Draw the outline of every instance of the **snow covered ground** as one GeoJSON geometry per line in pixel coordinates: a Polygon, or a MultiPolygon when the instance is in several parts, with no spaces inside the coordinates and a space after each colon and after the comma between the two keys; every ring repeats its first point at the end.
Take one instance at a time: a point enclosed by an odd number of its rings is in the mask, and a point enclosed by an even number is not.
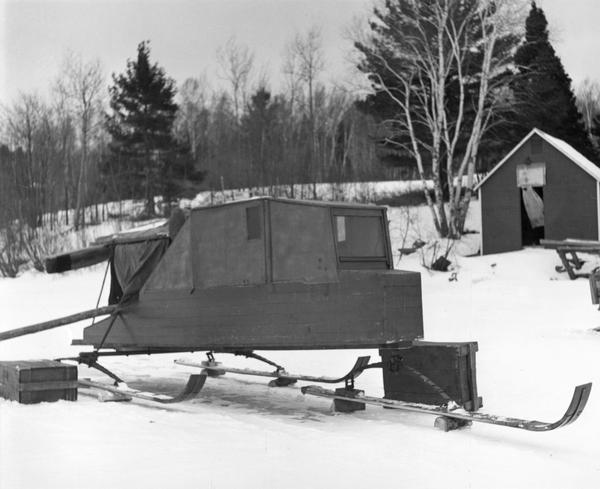
{"type": "MultiPolygon", "coordinates": [[[[450,273],[432,273],[423,268],[419,252],[396,260],[396,267],[422,272],[425,338],[434,341],[478,341],[478,388],[484,400],[483,412],[553,421],[563,414],[575,385],[591,381],[596,383],[586,410],[576,424],[548,433],[532,433],[481,424],[445,434],[432,428],[434,417],[368,407],[364,413],[333,414],[328,400],[303,396],[298,387],[268,388],[264,379],[231,375],[209,381],[197,399],[165,408],[145,403],[100,403],[94,398],[81,395],[79,401],[26,406],[0,399],[0,488],[162,488],[166,487],[249,488],[393,487],[414,488],[600,488],[600,334],[600,312],[591,304],[587,280],[572,281],[555,271],[559,259],[553,251],[538,249],[481,257],[458,256],[476,251],[477,235],[470,235],[450,254],[457,280],[449,281],[450,273]]],[[[101,266],[54,276],[29,271],[17,279],[0,279],[0,331],[94,307],[105,267],[101,266]]],[[[172,394],[182,387],[192,369],[173,364],[174,358],[204,359],[200,353],[111,359],[105,364],[127,378],[131,386],[172,394]]],[[[79,338],[85,322],[80,324],[0,343],[0,359],[33,359],[75,354],[80,349],[69,346],[72,338],[79,338]]],[[[272,352],[268,355],[294,372],[333,375],[347,371],[361,351],[272,352]]],[[[431,236],[426,208],[390,210],[393,249],[431,236]],[[413,223],[404,239],[407,218],[413,223]]],[[[357,380],[358,387],[373,395],[382,395],[380,371],[368,371],[357,380]]],[[[223,355],[222,360],[229,365],[259,367],[257,363],[223,355]]],[[[94,371],[80,366],[80,377],[102,378],[94,371]]],[[[478,215],[473,214],[466,227],[477,230],[478,215]]],[[[586,269],[600,264],[597,258],[589,257],[586,269]]]]}

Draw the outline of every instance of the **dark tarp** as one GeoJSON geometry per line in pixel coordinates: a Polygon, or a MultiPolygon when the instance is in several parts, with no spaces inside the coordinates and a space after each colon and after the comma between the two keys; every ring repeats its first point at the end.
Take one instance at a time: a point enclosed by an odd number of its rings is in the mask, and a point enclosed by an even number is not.
{"type": "Polygon", "coordinates": [[[115,246],[111,263],[111,290],[109,303],[121,302],[126,303],[137,297],[140,290],[151,274],[161,259],[169,245],[169,239],[155,239],[150,241],[127,244],[119,244],[115,246]]]}
{"type": "Polygon", "coordinates": [[[109,304],[125,303],[137,298],[140,290],[148,279],[164,255],[170,243],[178,233],[185,221],[185,214],[179,209],[175,209],[167,222],[160,226],[149,229],[118,234],[97,239],[96,243],[111,246],[112,250],[110,259],[111,277],[111,287],[109,295],[109,304]]]}

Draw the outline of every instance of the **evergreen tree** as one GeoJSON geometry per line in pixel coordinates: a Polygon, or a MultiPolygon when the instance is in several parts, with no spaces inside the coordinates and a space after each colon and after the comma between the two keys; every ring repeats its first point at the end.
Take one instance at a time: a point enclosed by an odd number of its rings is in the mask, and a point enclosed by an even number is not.
{"type": "Polygon", "coordinates": [[[600,165],[600,113],[598,113],[592,121],[591,129],[590,129],[592,141],[596,151],[596,158],[595,162],[600,165]]]}
{"type": "MultiPolygon", "coordinates": [[[[149,43],[141,42],[138,46],[137,59],[127,61],[126,72],[118,75],[113,74],[113,85],[109,88],[111,112],[107,115],[106,122],[107,129],[112,137],[111,149],[113,154],[126,165],[127,171],[123,172],[130,181],[131,186],[137,194],[143,193],[146,203],[146,215],[155,215],[154,195],[162,191],[171,194],[175,191],[173,181],[178,172],[172,167],[178,163],[178,148],[172,132],[173,125],[178,107],[174,100],[176,90],[174,81],[166,75],[164,70],[155,63],[151,65],[149,43]]],[[[164,199],[170,197],[163,194],[164,199]]]]}
{"type": "Polygon", "coordinates": [[[521,139],[535,127],[565,141],[589,158],[594,158],[594,151],[591,142],[587,136],[581,115],[577,109],[575,97],[571,87],[571,81],[549,40],[547,20],[542,10],[533,1],[526,22],[526,40],[518,49],[514,58],[518,74],[512,86],[515,99],[514,131],[513,144],[521,139]]]}

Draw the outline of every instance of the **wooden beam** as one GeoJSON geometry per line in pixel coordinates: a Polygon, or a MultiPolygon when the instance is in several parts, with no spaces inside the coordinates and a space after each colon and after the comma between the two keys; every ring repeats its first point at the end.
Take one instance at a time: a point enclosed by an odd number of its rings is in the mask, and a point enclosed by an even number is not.
{"type": "Polygon", "coordinates": [[[39,332],[59,327],[77,322],[83,320],[99,316],[112,314],[116,309],[118,305],[110,305],[81,312],[60,318],[24,327],[14,329],[3,332],[0,332],[0,341],[1,341],[39,332]]]}

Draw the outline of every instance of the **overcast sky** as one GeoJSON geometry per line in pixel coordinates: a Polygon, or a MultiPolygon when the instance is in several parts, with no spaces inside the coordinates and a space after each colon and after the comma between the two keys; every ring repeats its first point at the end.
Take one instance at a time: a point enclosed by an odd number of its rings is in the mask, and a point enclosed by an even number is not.
{"type": "MultiPolygon", "coordinates": [[[[352,47],[342,33],[356,15],[368,16],[373,0],[82,0],[61,1],[0,0],[0,68],[0,103],[11,101],[21,91],[28,92],[36,90],[44,95],[57,75],[61,61],[69,49],[87,59],[99,58],[107,74],[124,71],[127,59],[135,56],[137,43],[146,39],[151,40],[151,55],[179,84],[187,77],[206,73],[207,77],[217,82],[215,51],[232,36],[255,52],[257,67],[267,71],[276,84],[281,65],[284,45],[296,32],[303,31],[316,24],[322,28],[327,61],[326,81],[345,76],[348,68],[347,55],[352,47]]],[[[566,69],[576,84],[587,77],[600,81],[600,0],[538,0],[549,20],[554,43],[566,69]]]]}

